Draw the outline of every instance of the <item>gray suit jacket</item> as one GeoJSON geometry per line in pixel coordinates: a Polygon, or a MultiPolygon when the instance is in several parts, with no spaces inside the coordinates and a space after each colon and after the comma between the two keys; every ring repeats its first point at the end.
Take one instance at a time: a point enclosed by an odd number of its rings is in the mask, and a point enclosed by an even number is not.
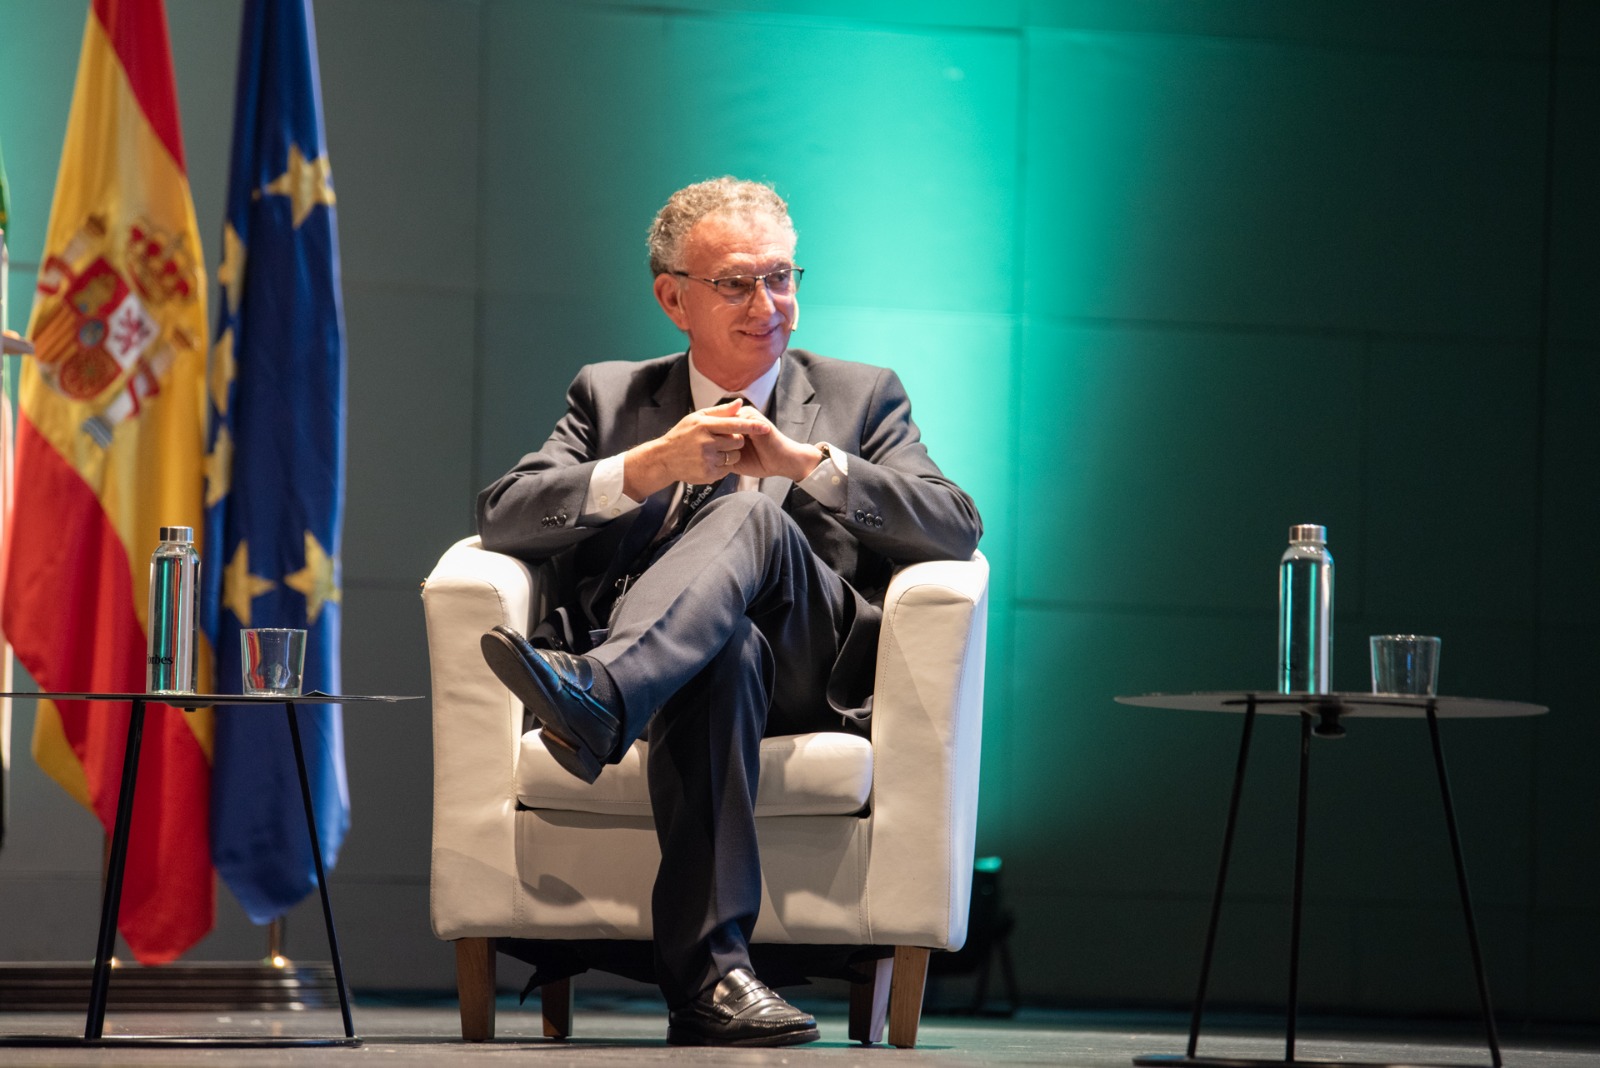
{"type": "MultiPolygon", "coordinates": [[[[834,674],[839,703],[859,706],[870,689],[881,601],[895,566],[931,559],[965,559],[975,551],[983,527],[975,504],[930,459],[911,418],[909,398],[894,371],[791,349],[785,353],[772,402],[772,421],[786,436],[809,443],[825,442],[848,454],[847,500],[842,512],[831,511],[785,478],[764,478],[761,491],[780,503],[804,533],[815,552],[856,594],[857,611],[834,674]]],[[[633,524],[659,515],[673,488],[661,491],[655,503],[598,526],[577,526],[595,463],[665,433],[692,409],[686,352],[642,362],[606,361],[583,368],[567,391],[567,411],[544,445],[479,494],[478,527],[486,548],[533,561],[556,559],[560,602],[586,611],[616,570],[619,553],[633,524]]]]}

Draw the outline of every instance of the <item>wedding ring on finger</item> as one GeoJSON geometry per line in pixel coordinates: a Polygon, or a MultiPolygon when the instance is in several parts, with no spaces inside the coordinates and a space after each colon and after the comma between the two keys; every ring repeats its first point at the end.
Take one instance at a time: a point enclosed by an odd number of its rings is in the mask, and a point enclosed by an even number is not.
{"type": "Polygon", "coordinates": [[[722,466],[733,466],[737,461],[737,452],[724,452],[722,455],[722,466]]]}

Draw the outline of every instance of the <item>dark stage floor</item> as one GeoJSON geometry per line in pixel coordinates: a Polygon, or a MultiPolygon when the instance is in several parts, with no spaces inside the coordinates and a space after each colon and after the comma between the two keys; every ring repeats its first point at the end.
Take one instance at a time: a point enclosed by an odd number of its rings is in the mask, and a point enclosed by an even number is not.
{"type": "MultiPolygon", "coordinates": [[[[495,1043],[468,1045],[460,1042],[455,1005],[444,1000],[358,999],[353,1016],[362,1044],[356,1048],[7,1048],[0,1051],[0,1063],[8,1065],[171,1065],[546,1064],[641,1065],[710,1063],[780,1065],[804,1063],[893,1066],[1066,1065],[1087,1068],[1127,1068],[1135,1055],[1180,1053],[1185,1045],[1187,1019],[1176,1014],[1127,1014],[1026,1010],[1011,1019],[935,1016],[925,1017],[915,1051],[863,1047],[847,1041],[844,1004],[833,1000],[800,1001],[818,1014],[824,1040],[810,1046],[775,1050],[697,1050],[666,1047],[664,1010],[650,999],[596,996],[578,1000],[574,1039],[560,1044],[540,1038],[538,1014],[502,998],[495,1043]]],[[[1396,1021],[1305,1021],[1301,1024],[1298,1057],[1353,1063],[1487,1065],[1490,1058],[1472,1027],[1396,1021]]],[[[259,1013],[111,1013],[106,1034],[250,1036],[297,1035],[339,1037],[343,1032],[337,1010],[259,1013]]],[[[1506,1065],[1532,1068],[1600,1068],[1600,1033],[1555,1031],[1532,1037],[1513,1033],[1501,1036],[1506,1065]]],[[[1199,1050],[1203,1057],[1282,1058],[1281,1020],[1226,1018],[1207,1026],[1199,1050]]],[[[82,1013],[0,1013],[0,1032],[13,1035],[81,1035],[82,1013]]]]}

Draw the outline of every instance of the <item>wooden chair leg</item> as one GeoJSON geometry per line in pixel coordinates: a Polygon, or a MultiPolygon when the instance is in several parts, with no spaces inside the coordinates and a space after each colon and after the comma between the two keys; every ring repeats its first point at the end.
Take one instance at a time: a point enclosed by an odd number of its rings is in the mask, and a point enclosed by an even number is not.
{"type": "Polygon", "coordinates": [[[455,941],[458,994],[463,1041],[478,1042],[493,1040],[495,1032],[495,946],[492,938],[463,938],[455,941]]]}
{"type": "Polygon", "coordinates": [[[573,980],[569,977],[542,985],[539,989],[543,1020],[543,1034],[548,1038],[563,1040],[571,1036],[572,1028],[573,1000],[573,980]]]}
{"type": "Polygon", "coordinates": [[[915,1048],[931,950],[920,947],[897,946],[895,950],[889,1001],[888,1034],[890,1044],[898,1048],[915,1048]]]}
{"type": "Polygon", "coordinates": [[[885,957],[856,967],[868,976],[867,981],[850,984],[849,1040],[865,1044],[881,1043],[888,1012],[891,978],[894,966],[893,957],[885,957]]]}

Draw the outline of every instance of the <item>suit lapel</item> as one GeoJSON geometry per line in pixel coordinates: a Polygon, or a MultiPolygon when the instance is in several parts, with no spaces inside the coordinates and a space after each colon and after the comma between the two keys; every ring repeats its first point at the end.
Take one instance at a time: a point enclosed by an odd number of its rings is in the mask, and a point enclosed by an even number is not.
{"type": "MultiPolygon", "coordinates": [[[[635,561],[662,526],[677,488],[674,483],[647,497],[637,512],[616,522],[625,525],[618,535],[607,539],[608,551],[600,585],[601,594],[635,561]]],[[[634,412],[634,433],[632,441],[621,443],[618,451],[665,434],[688,411],[689,395],[686,361],[681,359],[671,365],[651,399],[652,403],[638,406],[634,412]]]]}
{"type": "Polygon", "coordinates": [[[687,354],[672,364],[661,384],[652,397],[653,406],[641,406],[636,412],[634,444],[652,440],[663,435],[692,410],[687,365],[687,354]]]}
{"type": "MultiPolygon", "coordinates": [[[[815,392],[803,366],[794,360],[786,358],[775,386],[772,408],[772,421],[779,430],[795,441],[809,443],[820,408],[814,401],[815,392]]],[[[761,491],[780,505],[784,502],[793,484],[792,480],[777,475],[762,480],[761,491]]]]}

